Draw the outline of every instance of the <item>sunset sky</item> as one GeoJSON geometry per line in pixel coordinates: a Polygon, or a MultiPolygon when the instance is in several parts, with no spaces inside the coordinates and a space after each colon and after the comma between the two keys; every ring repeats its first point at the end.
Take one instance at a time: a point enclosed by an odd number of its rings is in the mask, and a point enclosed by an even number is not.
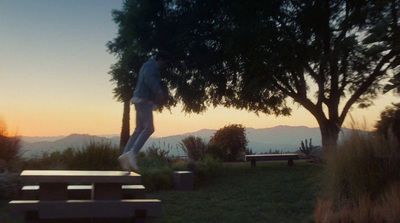
{"type": "MultiPolygon", "coordinates": [[[[108,73],[116,58],[107,52],[106,43],[116,37],[118,27],[112,20],[111,13],[112,9],[121,9],[122,0],[82,0],[78,1],[64,0],[0,0],[0,120],[7,124],[9,132],[25,136],[58,136],[76,133],[97,135],[120,134],[123,105],[115,100],[112,93],[113,86],[108,73]]],[[[305,110],[293,104],[293,114],[289,117],[279,117],[262,115],[258,116],[252,113],[223,108],[212,108],[200,115],[182,113],[180,107],[161,113],[155,113],[155,125],[156,131],[153,136],[159,137],[196,131],[204,128],[217,129],[229,124],[242,124],[247,127],[266,128],[280,125],[318,127],[315,119],[305,110]]],[[[400,99],[390,93],[378,98],[373,106],[367,110],[353,109],[351,113],[357,122],[366,124],[369,129],[378,120],[380,112],[391,103],[398,103],[400,99]]],[[[134,111],[131,115],[131,123],[134,128],[134,111]]]]}

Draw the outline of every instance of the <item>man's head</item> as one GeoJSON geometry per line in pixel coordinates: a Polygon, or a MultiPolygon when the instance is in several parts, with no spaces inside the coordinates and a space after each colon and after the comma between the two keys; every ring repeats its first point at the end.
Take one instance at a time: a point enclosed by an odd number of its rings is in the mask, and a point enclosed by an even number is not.
{"type": "Polygon", "coordinates": [[[168,52],[164,51],[159,51],[155,56],[154,58],[157,62],[161,69],[165,69],[170,62],[171,62],[172,58],[170,54],[168,52]]]}

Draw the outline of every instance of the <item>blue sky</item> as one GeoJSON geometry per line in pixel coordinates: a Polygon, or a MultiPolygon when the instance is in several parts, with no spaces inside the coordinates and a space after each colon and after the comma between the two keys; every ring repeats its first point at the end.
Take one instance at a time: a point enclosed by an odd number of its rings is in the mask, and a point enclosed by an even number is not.
{"type": "MultiPolygon", "coordinates": [[[[104,134],[118,134],[121,128],[122,104],[114,100],[112,92],[113,87],[108,74],[111,65],[117,60],[107,52],[106,43],[116,37],[118,27],[112,20],[111,11],[122,7],[122,0],[0,0],[0,119],[7,124],[9,131],[28,136],[48,136],[67,135],[73,133],[104,134]]],[[[315,119],[305,110],[294,105],[292,117],[258,116],[249,112],[222,108],[212,108],[207,112],[199,115],[182,113],[180,107],[155,115],[156,132],[153,136],[164,136],[184,133],[206,128],[220,128],[227,124],[242,124],[247,127],[264,128],[282,125],[318,127],[315,119]]],[[[394,98],[391,94],[379,98],[374,106],[367,110],[354,109],[352,113],[361,123],[365,118],[368,126],[372,126],[385,106],[393,102],[399,102],[399,98],[394,98]]],[[[134,112],[130,121],[134,125],[134,112]]]]}

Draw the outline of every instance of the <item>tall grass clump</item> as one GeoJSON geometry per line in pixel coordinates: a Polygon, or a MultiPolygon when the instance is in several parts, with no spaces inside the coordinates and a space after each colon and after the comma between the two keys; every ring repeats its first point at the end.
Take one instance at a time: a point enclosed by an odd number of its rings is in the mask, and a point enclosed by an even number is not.
{"type": "Polygon", "coordinates": [[[117,159],[121,152],[119,148],[115,145],[108,141],[104,141],[98,142],[91,141],[80,149],[67,149],[62,155],[69,169],[76,170],[114,170],[119,168],[119,163],[118,165],[117,159]]]}
{"type": "Polygon", "coordinates": [[[359,131],[354,130],[336,149],[329,152],[326,156],[326,164],[324,174],[323,184],[325,189],[325,196],[319,200],[315,214],[316,218],[316,222],[400,222],[399,214],[387,214],[393,210],[400,211],[400,168],[400,153],[399,144],[394,139],[386,139],[376,134],[359,131]]]}
{"type": "Polygon", "coordinates": [[[205,152],[206,154],[207,145],[202,138],[190,135],[189,137],[184,138],[180,144],[181,147],[183,151],[187,154],[188,158],[194,161],[198,161],[202,159],[203,159],[205,152]]]}

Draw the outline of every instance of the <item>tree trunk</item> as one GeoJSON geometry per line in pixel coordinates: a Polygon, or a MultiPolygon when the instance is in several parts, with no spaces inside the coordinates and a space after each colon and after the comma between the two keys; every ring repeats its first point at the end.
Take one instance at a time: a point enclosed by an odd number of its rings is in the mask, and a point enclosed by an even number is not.
{"type": "Polygon", "coordinates": [[[324,122],[319,123],[322,141],[322,149],[324,154],[326,154],[330,149],[334,149],[337,145],[338,138],[341,127],[341,126],[334,122],[329,120],[325,120],[324,122]]]}
{"type": "Polygon", "coordinates": [[[120,138],[120,148],[123,149],[126,145],[129,139],[130,135],[130,104],[129,100],[124,102],[124,108],[123,113],[122,126],[120,138]]]}

